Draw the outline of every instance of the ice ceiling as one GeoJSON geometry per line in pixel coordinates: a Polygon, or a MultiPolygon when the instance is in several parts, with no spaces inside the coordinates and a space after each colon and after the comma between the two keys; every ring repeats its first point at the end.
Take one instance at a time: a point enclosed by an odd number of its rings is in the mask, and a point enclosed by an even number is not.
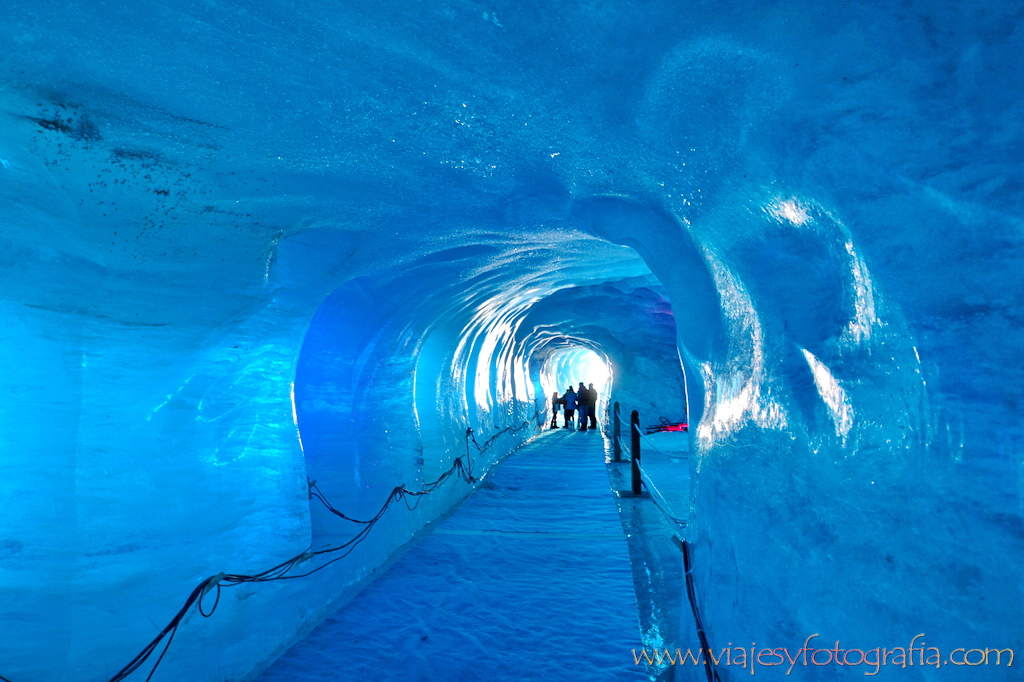
{"type": "MultiPolygon", "coordinates": [[[[0,32],[0,346],[5,363],[0,378],[0,576],[5,593],[0,676],[23,680],[105,680],[143,646],[198,581],[219,571],[256,572],[341,536],[331,517],[308,503],[307,476],[355,516],[374,509],[393,484],[432,480],[466,449],[466,426],[485,436],[545,411],[542,377],[593,352],[611,365],[613,399],[650,414],[689,416],[696,435],[689,533],[710,637],[782,643],[812,634],[886,647],[923,631],[943,646],[1024,647],[1022,640],[1022,358],[1024,30],[1019,2],[610,2],[587,3],[151,1],[116,3],[7,0],[0,32]]],[[[163,664],[169,679],[240,679],[360,582],[395,549],[468,492],[454,486],[406,515],[382,522],[375,539],[313,580],[238,588],[215,616],[183,634],[163,664]]],[[[480,464],[484,468],[533,432],[502,435],[480,464]]],[[[947,666],[926,679],[959,679],[947,666]]]]}

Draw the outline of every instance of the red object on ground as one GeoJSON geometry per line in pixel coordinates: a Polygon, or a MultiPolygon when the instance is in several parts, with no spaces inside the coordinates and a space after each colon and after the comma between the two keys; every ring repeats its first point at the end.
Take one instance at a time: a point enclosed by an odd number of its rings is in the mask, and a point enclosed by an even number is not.
{"type": "Polygon", "coordinates": [[[671,423],[666,421],[660,424],[646,427],[648,434],[659,432],[688,432],[688,423],[671,423]]]}

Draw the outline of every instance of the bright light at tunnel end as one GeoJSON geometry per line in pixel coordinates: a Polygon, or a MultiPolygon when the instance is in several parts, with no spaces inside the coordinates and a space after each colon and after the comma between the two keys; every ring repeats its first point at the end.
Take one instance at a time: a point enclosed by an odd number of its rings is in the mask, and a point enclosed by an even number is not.
{"type": "Polygon", "coordinates": [[[547,397],[557,390],[561,396],[569,385],[576,389],[581,381],[587,386],[592,383],[600,396],[607,398],[606,389],[611,386],[612,375],[610,367],[598,353],[590,349],[581,347],[568,347],[553,354],[546,362],[541,377],[541,383],[547,397]]]}

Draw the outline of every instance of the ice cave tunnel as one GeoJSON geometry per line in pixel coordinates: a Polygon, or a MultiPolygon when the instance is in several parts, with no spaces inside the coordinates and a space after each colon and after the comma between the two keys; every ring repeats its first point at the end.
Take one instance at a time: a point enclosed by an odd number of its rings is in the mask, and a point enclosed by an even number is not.
{"type": "Polygon", "coordinates": [[[601,0],[596,2],[209,0],[5,0],[0,7],[0,504],[0,681],[23,682],[322,680],[739,680],[753,674],[801,679],[1015,680],[1024,646],[1024,443],[1020,423],[1024,381],[1024,9],[1009,1],[601,0]],[[548,429],[551,395],[583,380],[598,387],[597,430],[548,429]],[[642,425],[688,422],[688,432],[642,434],[644,494],[628,496],[630,469],[629,414],[636,409],[642,425]],[[697,665],[632,660],[648,647],[712,652],[697,665]],[[291,661],[308,637],[317,638],[310,664],[291,661]],[[556,661],[530,633],[560,638],[556,661]],[[459,625],[462,615],[485,612],[484,625],[459,625]],[[614,439],[616,403],[625,438],[614,439]]]}

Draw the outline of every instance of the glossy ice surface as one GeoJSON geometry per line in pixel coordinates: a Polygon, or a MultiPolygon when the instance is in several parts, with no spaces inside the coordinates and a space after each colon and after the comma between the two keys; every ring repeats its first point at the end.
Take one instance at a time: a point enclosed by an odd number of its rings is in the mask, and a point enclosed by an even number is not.
{"type": "MultiPolygon", "coordinates": [[[[581,381],[587,349],[608,363],[613,385],[602,393],[653,422],[660,416],[692,425],[687,474],[655,482],[687,519],[696,588],[710,641],[798,647],[810,633],[860,649],[904,647],[919,632],[944,655],[955,648],[1023,648],[1024,456],[1022,432],[1024,22],[1016,2],[739,0],[730,2],[442,2],[150,0],[131,2],[5,0],[0,25],[0,408],[0,675],[16,682],[107,681],[160,632],[200,582],[219,573],[250,575],[349,538],[354,528],[309,499],[308,478],[345,514],[367,520],[399,485],[419,491],[467,453],[466,428],[489,447],[474,454],[481,471],[526,440],[547,420],[548,382],[581,381]]],[[[473,491],[454,477],[411,511],[398,503],[349,556],[307,578],[229,586],[209,620],[189,611],[153,680],[243,680],[362,587],[395,550],[473,491]]],[[[962,680],[959,666],[888,671],[905,680],[962,680]]],[[[864,668],[832,667],[792,673],[859,680],[864,668]]]]}

